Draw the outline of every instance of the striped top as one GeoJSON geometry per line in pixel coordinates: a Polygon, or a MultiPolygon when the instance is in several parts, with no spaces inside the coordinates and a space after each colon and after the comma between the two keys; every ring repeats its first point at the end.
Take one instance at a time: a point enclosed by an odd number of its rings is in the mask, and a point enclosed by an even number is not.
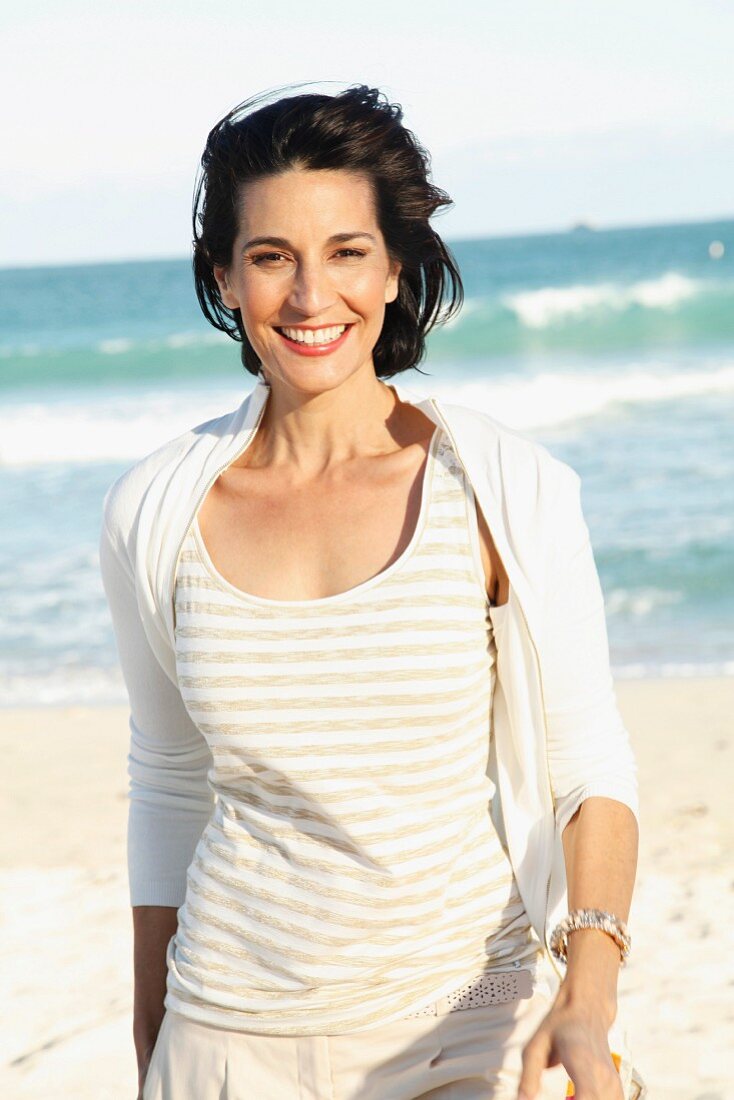
{"type": "Polygon", "coordinates": [[[182,700],[213,753],[207,780],[216,795],[214,809],[194,852],[176,934],[168,941],[166,1007],[201,1022],[265,1034],[336,1034],[378,1026],[423,1007],[482,973],[536,965],[542,948],[527,916],[508,857],[489,816],[495,785],[487,774],[496,656],[491,609],[487,598],[472,489],[442,427],[434,432],[426,459],[418,524],[405,551],[383,571],[345,592],[318,599],[285,602],[251,595],[230,584],[212,565],[195,518],[181,550],[175,588],[177,670],[182,700]]]}

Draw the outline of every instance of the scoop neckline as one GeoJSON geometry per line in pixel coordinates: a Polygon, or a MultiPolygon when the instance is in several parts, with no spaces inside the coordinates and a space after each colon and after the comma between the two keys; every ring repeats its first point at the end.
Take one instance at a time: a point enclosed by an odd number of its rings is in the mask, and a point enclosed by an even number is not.
{"type": "Polygon", "coordinates": [[[396,560],[375,575],[342,592],[323,597],[300,600],[284,600],[258,596],[238,587],[226,579],[215,566],[204,543],[200,529],[198,511],[194,517],[191,528],[197,547],[207,569],[220,586],[243,601],[271,608],[311,608],[345,602],[372,588],[399,569],[412,554],[421,537],[426,521],[434,474],[435,456],[438,441],[442,434],[442,425],[436,425],[429,444],[421,485],[421,498],[418,516],[413,533],[406,547],[396,560]]]}

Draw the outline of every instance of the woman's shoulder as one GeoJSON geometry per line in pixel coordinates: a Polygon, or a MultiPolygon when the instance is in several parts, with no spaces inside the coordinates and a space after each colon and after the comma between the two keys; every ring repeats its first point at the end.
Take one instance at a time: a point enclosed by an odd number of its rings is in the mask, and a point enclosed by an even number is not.
{"type": "Polygon", "coordinates": [[[121,533],[130,531],[149,492],[157,485],[165,485],[175,470],[190,457],[194,463],[199,449],[205,450],[226,433],[238,411],[234,410],[196,425],[163,443],[128,467],[109,487],[104,497],[102,508],[104,525],[112,533],[121,533]]]}
{"type": "Polygon", "coordinates": [[[567,490],[575,491],[580,481],[579,475],[570,464],[553,453],[548,447],[525,432],[515,428],[483,409],[443,399],[440,404],[449,421],[449,426],[456,432],[458,444],[484,461],[483,468],[505,486],[508,481],[528,487],[534,486],[539,493],[543,489],[545,497],[551,491],[567,490]]]}
{"type": "Polygon", "coordinates": [[[526,578],[540,594],[552,588],[561,563],[573,560],[578,549],[586,545],[589,535],[581,500],[581,478],[574,468],[544,445],[482,410],[453,403],[442,403],[442,407],[462,453],[480,505],[486,505],[488,522],[495,535],[504,532],[506,545],[511,546],[526,578]]]}

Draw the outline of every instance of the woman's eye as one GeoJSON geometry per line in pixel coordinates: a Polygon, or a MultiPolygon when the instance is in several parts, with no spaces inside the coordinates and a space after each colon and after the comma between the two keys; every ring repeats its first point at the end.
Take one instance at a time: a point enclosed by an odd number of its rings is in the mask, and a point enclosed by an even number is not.
{"type": "Polygon", "coordinates": [[[266,261],[276,260],[284,255],[276,252],[270,252],[272,253],[260,254],[252,258],[252,262],[256,264],[266,261]]]}
{"type": "Polygon", "coordinates": [[[348,254],[354,256],[361,257],[366,254],[362,251],[358,250],[349,248],[345,248],[338,251],[337,255],[344,254],[348,254]]]}

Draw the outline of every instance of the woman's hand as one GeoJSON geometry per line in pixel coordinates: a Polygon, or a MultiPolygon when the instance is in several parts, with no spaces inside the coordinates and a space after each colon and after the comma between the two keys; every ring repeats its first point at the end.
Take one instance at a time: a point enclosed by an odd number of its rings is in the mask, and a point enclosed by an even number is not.
{"type": "Polygon", "coordinates": [[[149,1033],[147,1037],[141,1040],[136,1040],[136,1050],[138,1066],[138,1092],[136,1100],[143,1100],[143,1091],[146,1078],[152,1055],[157,1039],[157,1032],[154,1034],[149,1033]]]}
{"type": "Polygon", "coordinates": [[[576,1100],[624,1100],[621,1081],[611,1056],[608,1039],[608,1029],[605,1018],[589,1007],[565,1003],[562,997],[557,999],[524,1048],[522,1054],[523,1069],[519,1087],[518,1100],[539,1100],[542,1074],[545,1069],[561,1064],[574,1084],[576,1100]]]}
{"type": "Polygon", "coordinates": [[[136,1100],[143,1100],[143,1091],[149,1065],[150,1061],[150,1053],[147,1057],[138,1063],[138,1091],[136,1100]]]}

